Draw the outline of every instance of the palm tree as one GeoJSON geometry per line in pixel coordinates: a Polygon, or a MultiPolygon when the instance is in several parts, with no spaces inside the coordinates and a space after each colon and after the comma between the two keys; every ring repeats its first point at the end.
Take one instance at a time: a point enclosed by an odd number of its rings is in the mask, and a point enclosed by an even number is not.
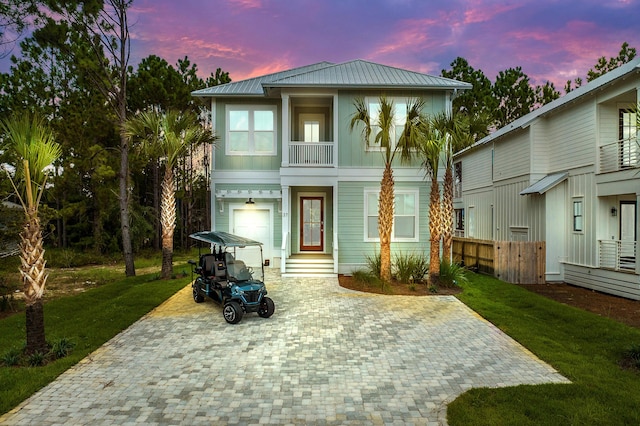
{"type": "Polygon", "coordinates": [[[7,170],[7,174],[25,214],[25,224],[21,232],[20,255],[21,262],[20,273],[22,278],[26,309],[26,353],[47,352],[47,343],[45,338],[44,317],[42,298],[48,276],[45,267],[43,240],[38,212],[41,199],[45,191],[48,174],[47,168],[61,155],[60,145],[55,142],[54,135],[41,117],[23,115],[11,117],[2,122],[1,129],[9,150],[16,158],[13,177],[7,170]]]}
{"type": "Polygon", "coordinates": [[[424,143],[420,145],[420,154],[423,160],[423,166],[431,183],[429,210],[430,257],[429,266],[429,280],[434,283],[439,274],[440,264],[440,242],[442,235],[442,231],[444,227],[440,195],[440,189],[438,181],[438,175],[442,151],[445,144],[445,136],[438,127],[438,116],[430,120],[430,125],[425,138],[424,143]]]}
{"type": "Polygon", "coordinates": [[[451,251],[453,239],[453,220],[454,212],[453,201],[454,189],[453,162],[455,153],[471,145],[474,141],[470,131],[470,122],[468,116],[462,113],[453,114],[441,113],[433,118],[433,126],[442,137],[442,158],[445,168],[445,173],[443,181],[443,185],[441,211],[441,224],[442,246],[443,252],[442,257],[445,262],[451,264],[451,251]]]}
{"type": "Polygon", "coordinates": [[[395,111],[393,102],[382,95],[379,99],[380,110],[377,117],[371,117],[364,99],[359,98],[354,101],[355,111],[351,118],[350,125],[351,131],[359,124],[363,126],[362,133],[365,144],[369,142],[373,132],[376,131],[374,138],[376,144],[380,146],[384,164],[384,169],[380,187],[380,193],[378,201],[378,230],[380,242],[380,276],[384,281],[391,282],[391,237],[394,218],[394,205],[395,201],[392,163],[396,154],[400,152],[401,163],[409,162],[413,155],[414,150],[420,143],[422,133],[420,129],[424,122],[421,115],[424,104],[423,99],[417,99],[407,103],[407,115],[402,133],[397,144],[393,137],[393,131],[395,127],[395,111]]]}
{"type": "Polygon", "coordinates": [[[162,256],[162,267],[161,276],[165,279],[171,278],[173,271],[172,261],[173,253],[173,237],[176,224],[176,212],[174,170],[178,163],[179,159],[187,154],[191,148],[205,143],[212,144],[215,139],[212,132],[202,126],[194,113],[170,110],[165,113],[156,110],[143,112],[136,116],[129,119],[125,125],[125,133],[128,138],[139,142],[141,149],[150,155],[158,158],[165,164],[165,171],[161,187],[162,191],[161,200],[162,256]]]}

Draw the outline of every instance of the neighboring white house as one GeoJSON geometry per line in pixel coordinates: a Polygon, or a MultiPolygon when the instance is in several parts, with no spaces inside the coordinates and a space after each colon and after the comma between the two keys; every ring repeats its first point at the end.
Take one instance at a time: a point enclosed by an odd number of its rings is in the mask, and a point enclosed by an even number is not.
{"type": "Polygon", "coordinates": [[[640,264],[637,260],[639,218],[637,208],[640,197],[640,165],[636,110],[640,97],[640,60],[634,60],[596,79],[502,128],[455,156],[456,196],[455,202],[457,235],[481,239],[546,241],[546,278],[550,281],[560,281],[634,299],[640,299],[640,264]]]}
{"type": "MultiPolygon", "coordinates": [[[[349,126],[356,98],[364,98],[371,111],[376,113],[380,94],[394,101],[396,112],[396,129],[403,127],[408,99],[421,98],[426,101],[424,113],[433,114],[451,109],[451,101],[456,91],[470,88],[471,84],[368,62],[357,60],[340,64],[325,62],[196,91],[192,95],[210,100],[213,128],[218,137],[212,160],[212,228],[259,240],[264,243],[265,257],[285,274],[312,273],[321,274],[349,273],[365,264],[367,255],[373,255],[379,248],[377,229],[377,200],[383,168],[380,148],[371,141],[365,145],[359,128],[350,131],[349,126]]],[[[396,205],[392,251],[429,253],[428,221],[429,183],[424,181],[424,172],[418,160],[412,165],[394,164],[396,205]]]]}

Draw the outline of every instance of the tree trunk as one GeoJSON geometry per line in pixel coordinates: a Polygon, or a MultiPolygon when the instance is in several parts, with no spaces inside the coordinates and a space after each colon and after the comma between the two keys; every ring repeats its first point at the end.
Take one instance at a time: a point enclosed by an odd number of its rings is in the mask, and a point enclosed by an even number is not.
{"type": "Polygon", "coordinates": [[[129,178],[128,157],[129,149],[128,140],[124,133],[124,119],[122,119],[120,130],[121,145],[120,154],[119,192],[119,202],[121,225],[121,232],[123,253],[125,264],[125,272],[126,276],[135,276],[135,268],[130,229],[129,202],[129,178]]]}
{"type": "Polygon", "coordinates": [[[173,178],[173,172],[170,166],[166,166],[165,175],[162,184],[161,218],[162,230],[162,270],[161,274],[163,279],[170,279],[173,274],[172,260],[173,250],[173,240],[176,218],[176,208],[174,187],[173,178]]]}
{"type": "Polygon", "coordinates": [[[48,276],[45,269],[46,262],[44,258],[44,251],[40,223],[36,209],[28,209],[27,214],[27,221],[21,235],[20,257],[21,261],[20,273],[22,278],[26,309],[26,338],[27,342],[26,353],[31,354],[35,352],[47,352],[47,346],[45,335],[42,297],[48,276]]]}
{"type": "Polygon", "coordinates": [[[440,195],[439,186],[437,179],[433,179],[431,185],[429,215],[430,248],[429,279],[434,283],[439,275],[440,261],[440,235],[441,225],[440,202],[440,195]]]}
{"type": "Polygon", "coordinates": [[[153,200],[154,218],[154,227],[153,246],[154,250],[159,250],[161,246],[161,235],[162,231],[161,222],[159,216],[161,212],[160,205],[160,197],[159,193],[160,183],[159,185],[160,180],[159,176],[160,172],[160,165],[158,164],[158,160],[154,160],[151,165],[152,169],[153,182],[152,187],[153,194],[152,196],[153,200]]]}
{"type": "Polygon", "coordinates": [[[378,227],[380,242],[380,278],[386,282],[391,282],[391,235],[393,223],[394,209],[394,183],[392,171],[390,164],[386,164],[385,167],[382,180],[379,201],[379,220],[378,227]]]}
{"type": "Polygon", "coordinates": [[[453,188],[454,190],[453,173],[452,168],[448,167],[445,172],[444,178],[443,193],[442,210],[441,214],[442,220],[442,224],[443,256],[442,254],[443,261],[449,264],[451,263],[451,253],[453,238],[453,217],[454,213],[453,204],[453,188]]]}

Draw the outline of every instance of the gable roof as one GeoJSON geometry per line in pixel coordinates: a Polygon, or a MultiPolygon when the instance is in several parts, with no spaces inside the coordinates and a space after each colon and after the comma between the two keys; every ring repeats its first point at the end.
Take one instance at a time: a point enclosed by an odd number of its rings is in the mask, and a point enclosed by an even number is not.
{"type": "Polygon", "coordinates": [[[192,96],[248,96],[265,95],[270,89],[293,87],[351,88],[418,89],[432,88],[465,90],[472,88],[471,84],[451,79],[429,75],[361,60],[355,60],[339,64],[325,62],[237,82],[230,83],[192,92],[192,96]]]}
{"type": "Polygon", "coordinates": [[[599,77],[555,100],[515,120],[511,123],[499,129],[477,142],[470,147],[458,152],[457,155],[464,153],[478,146],[486,144],[499,138],[513,131],[526,128],[534,121],[540,117],[557,112],[560,108],[610,84],[633,73],[640,73],[640,57],[623,65],[599,77]]]}

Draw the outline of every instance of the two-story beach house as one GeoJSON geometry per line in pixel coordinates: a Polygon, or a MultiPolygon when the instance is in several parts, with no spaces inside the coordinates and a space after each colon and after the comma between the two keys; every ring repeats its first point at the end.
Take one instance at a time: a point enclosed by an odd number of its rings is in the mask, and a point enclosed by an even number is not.
{"type": "MultiPolygon", "coordinates": [[[[451,102],[457,91],[471,88],[467,83],[359,60],[338,64],[324,62],[195,91],[192,95],[210,100],[211,120],[218,140],[213,150],[212,173],[212,228],[259,240],[264,243],[264,256],[285,275],[350,273],[366,264],[366,255],[374,255],[379,249],[377,230],[377,200],[383,169],[382,153],[372,140],[365,144],[360,128],[350,130],[351,115],[355,112],[354,99],[363,98],[374,117],[377,113],[381,94],[394,101],[396,116],[396,140],[404,123],[407,101],[419,97],[426,101],[425,113],[431,114],[451,109],[451,102]]],[[[395,190],[395,215],[392,248],[395,253],[428,252],[428,182],[418,160],[412,165],[394,164],[395,190]]]]}
{"type": "Polygon", "coordinates": [[[640,194],[640,161],[637,128],[637,106],[640,100],[640,60],[634,60],[596,79],[498,130],[455,157],[456,196],[455,201],[457,235],[466,237],[491,240],[513,240],[546,241],[546,280],[560,281],[634,299],[640,299],[640,263],[637,259],[639,217],[637,211],[640,194]]]}

